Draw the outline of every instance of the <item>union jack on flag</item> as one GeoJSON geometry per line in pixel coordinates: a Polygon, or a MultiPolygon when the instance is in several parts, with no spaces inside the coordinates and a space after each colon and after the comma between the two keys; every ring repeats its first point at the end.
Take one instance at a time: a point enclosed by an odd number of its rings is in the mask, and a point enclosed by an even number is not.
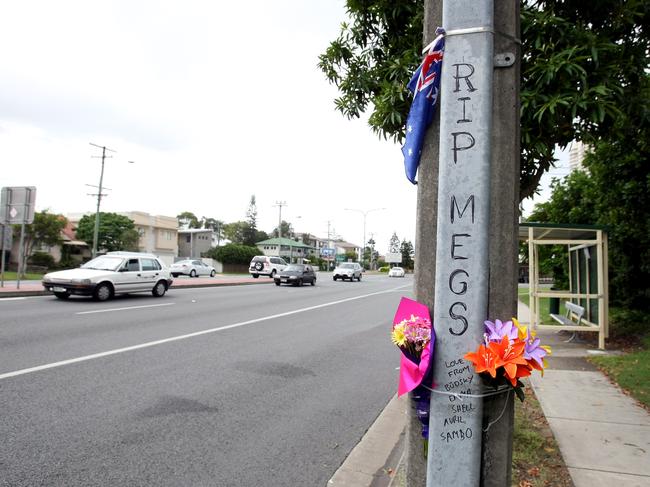
{"type": "Polygon", "coordinates": [[[437,37],[426,54],[421,65],[416,70],[407,87],[414,95],[407,120],[405,142],[402,148],[406,175],[413,184],[417,184],[415,179],[420,160],[425,132],[433,118],[435,105],[438,99],[440,84],[440,75],[444,50],[444,31],[441,27],[436,30],[437,37]]]}

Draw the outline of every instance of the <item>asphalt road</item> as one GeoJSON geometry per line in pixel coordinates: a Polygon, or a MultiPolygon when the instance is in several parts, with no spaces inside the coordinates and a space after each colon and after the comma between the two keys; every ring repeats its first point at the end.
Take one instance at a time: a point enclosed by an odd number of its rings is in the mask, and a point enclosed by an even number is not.
{"type": "Polygon", "coordinates": [[[59,301],[52,297],[0,299],[0,485],[15,486],[301,486],[324,486],[396,391],[399,357],[389,339],[390,324],[401,295],[411,296],[412,280],[369,275],[360,282],[334,282],[324,273],[315,287],[277,287],[272,285],[174,289],[162,298],[133,295],[102,303],[83,298],[59,301]]]}

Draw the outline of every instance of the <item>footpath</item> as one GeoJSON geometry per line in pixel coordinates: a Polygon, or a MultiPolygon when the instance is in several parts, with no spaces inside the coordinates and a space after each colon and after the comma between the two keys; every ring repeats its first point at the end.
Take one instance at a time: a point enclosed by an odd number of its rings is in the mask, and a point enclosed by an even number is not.
{"type": "MultiPolygon", "coordinates": [[[[530,381],[556,439],[575,486],[583,487],[650,487],[650,414],[585,359],[591,355],[617,352],[599,351],[584,343],[567,341],[569,335],[546,330],[537,332],[544,344],[551,345],[553,352],[544,376],[534,373],[530,381]]],[[[395,473],[399,470],[403,444],[403,435],[406,416],[407,395],[398,400],[395,395],[327,484],[333,487],[402,487],[395,473]]],[[[214,278],[175,279],[172,288],[273,283],[270,279],[218,275],[214,278]]],[[[39,281],[22,281],[18,290],[15,281],[7,281],[0,289],[0,297],[47,295],[39,281]]],[[[521,322],[529,322],[529,309],[519,302],[518,316],[521,322]]]]}
{"type": "MultiPolygon", "coordinates": [[[[571,335],[560,332],[539,330],[538,334],[544,343],[552,347],[553,352],[544,376],[533,374],[531,384],[552,430],[575,487],[650,487],[650,413],[615,385],[585,358],[591,355],[616,352],[599,351],[584,343],[567,342],[571,335]]],[[[407,404],[405,395],[402,399],[393,398],[329,482],[328,487],[377,487],[382,486],[401,487],[406,485],[399,473],[402,446],[407,404]]],[[[529,309],[519,302],[518,317],[522,323],[529,321],[529,309]]]]}
{"type": "MultiPolygon", "coordinates": [[[[190,278],[181,277],[175,278],[170,289],[204,287],[243,285],[258,284],[270,284],[274,282],[272,279],[264,277],[254,278],[248,275],[224,275],[218,274],[214,277],[206,277],[190,278]]],[[[41,281],[26,280],[20,282],[20,288],[16,281],[5,281],[3,287],[0,287],[0,298],[51,295],[53,295],[42,287],[41,281]]]]}

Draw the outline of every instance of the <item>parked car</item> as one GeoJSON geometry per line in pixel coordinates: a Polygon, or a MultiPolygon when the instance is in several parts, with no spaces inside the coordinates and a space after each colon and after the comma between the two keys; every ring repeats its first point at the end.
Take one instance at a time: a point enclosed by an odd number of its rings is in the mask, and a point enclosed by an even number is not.
{"type": "Polygon", "coordinates": [[[333,272],[333,280],[336,281],[339,277],[343,280],[348,279],[352,281],[356,278],[359,282],[361,279],[363,270],[360,264],[355,262],[344,262],[337,265],[333,272]]]}
{"type": "Polygon", "coordinates": [[[279,257],[259,256],[255,256],[251,261],[249,267],[249,271],[253,278],[257,278],[261,275],[266,275],[272,278],[274,278],[276,274],[285,269],[288,264],[285,260],[279,257]]]}
{"type": "Polygon", "coordinates": [[[388,273],[388,277],[405,277],[405,272],[403,268],[395,266],[390,269],[388,273]]]}
{"type": "Polygon", "coordinates": [[[312,266],[305,264],[288,264],[282,271],[275,275],[274,280],[275,284],[279,286],[283,283],[297,286],[301,286],[305,283],[309,282],[313,287],[316,283],[316,275],[312,266]]]}
{"type": "Polygon", "coordinates": [[[197,277],[202,275],[206,275],[212,277],[216,276],[216,269],[213,267],[206,264],[200,260],[191,260],[187,260],[177,261],[171,265],[170,270],[172,276],[175,277],[179,275],[187,275],[190,277],[197,277]]]}
{"type": "Polygon", "coordinates": [[[79,268],[53,272],[44,275],[42,281],[43,287],[54,294],[58,299],[67,299],[72,295],[93,296],[96,300],[104,301],[118,294],[141,292],[151,292],[153,296],[162,297],[170,287],[173,281],[170,271],[159,258],[151,254],[132,252],[110,252],[104,255],[99,256],[84,264],[79,268]]]}

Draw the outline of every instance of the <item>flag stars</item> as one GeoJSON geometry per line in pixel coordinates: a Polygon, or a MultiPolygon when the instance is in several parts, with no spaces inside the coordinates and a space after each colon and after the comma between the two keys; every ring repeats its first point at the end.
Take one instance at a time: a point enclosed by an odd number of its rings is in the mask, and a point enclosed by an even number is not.
{"type": "Polygon", "coordinates": [[[410,133],[414,130],[413,129],[412,125],[408,125],[407,132],[410,133]]]}

